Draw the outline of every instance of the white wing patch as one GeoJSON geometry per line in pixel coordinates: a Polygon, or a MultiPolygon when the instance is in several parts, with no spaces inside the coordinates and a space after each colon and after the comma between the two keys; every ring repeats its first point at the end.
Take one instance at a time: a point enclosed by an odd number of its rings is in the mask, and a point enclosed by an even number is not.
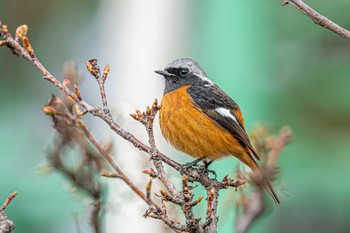
{"type": "Polygon", "coordinates": [[[205,82],[205,86],[208,87],[214,85],[214,84],[206,75],[203,71],[195,71],[193,70],[192,72],[203,81],[205,82]]]}
{"type": "Polygon", "coordinates": [[[209,83],[204,85],[210,86],[215,84],[207,77],[205,76],[199,76],[203,81],[209,83]]]}
{"type": "Polygon", "coordinates": [[[236,117],[232,114],[231,114],[230,110],[222,107],[218,107],[220,108],[216,108],[215,111],[221,115],[225,117],[230,118],[233,120],[240,126],[240,125],[236,117]]]}

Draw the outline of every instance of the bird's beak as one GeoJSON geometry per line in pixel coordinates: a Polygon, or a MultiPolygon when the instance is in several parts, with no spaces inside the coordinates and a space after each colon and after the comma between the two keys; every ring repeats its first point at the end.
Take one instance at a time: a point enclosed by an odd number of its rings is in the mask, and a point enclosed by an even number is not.
{"type": "Polygon", "coordinates": [[[163,70],[158,70],[154,71],[154,72],[165,77],[169,77],[174,76],[176,75],[167,72],[163,70]]]}

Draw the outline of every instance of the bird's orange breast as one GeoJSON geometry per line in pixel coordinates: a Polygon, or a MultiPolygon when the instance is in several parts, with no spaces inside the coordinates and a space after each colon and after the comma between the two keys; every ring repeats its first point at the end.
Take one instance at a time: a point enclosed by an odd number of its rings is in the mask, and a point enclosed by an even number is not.
{"type": "Polygon", "coordinates": [[[231,154],[236,156],[241,160],[245,160],[246,152],[239,143],[229,132],[218,125],[203,112],[194,105],[189,94],[185,91],[191,86],[185,86],[165,94],[162,99],[160,114],[160,125],[163,136],[177,149],[195,158],[205,157],[209,159],[218,159],[231,154]]]}

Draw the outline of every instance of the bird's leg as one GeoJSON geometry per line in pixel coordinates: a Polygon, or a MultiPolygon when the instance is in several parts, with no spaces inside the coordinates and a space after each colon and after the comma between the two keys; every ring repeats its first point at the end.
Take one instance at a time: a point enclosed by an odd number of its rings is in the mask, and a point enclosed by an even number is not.
{"type": "Polygon", "coordinates": [[[211,170],[208,169],[208,166],[215,160],[210,160],[208,163],[205,159],[205,157],[201,157],[191,162],[181,165],[181,174],[187,173],[185,172],[191,167],[196,167],[200,161],[203,161],[204,165],[205,166],[200,166],[204,169],[202,171],[213,174],[216,180],[217,175],[215,171],[211,170]]]}
{"type": "Polygon", "coordinates": [[[208,168],[214,161],[215,160],[211,160],[209,161],[203,160],[205,170],[209,173],[213,174],[215,179],[216,179],[217,175],[215,171],[213,170],[208,169],[208,168]]]}
{"type": "Polygon", "coordinates": [[[205,157],[200,157],[202,158],[199,158],[191,162],[186,163],[181,166],[190,167],[197,166],[199,162],[203,160],[205,157]]]}
{"type": "Polygon", "coordinates": [[[209,161],[203,160],[204,164],[204,165],[207,169],[214,161],[215,160],[211,160],[209,161]]]}
{"type": "Polygon", "coordinates": [[[188,175],[188,169],[199,165],[197,164],[204,159],[204,157],[200,157],[202,158],[199,158],[191,162],[186,163],[181,165],[180,172],[182,175],[187,173],[188,175]]]}

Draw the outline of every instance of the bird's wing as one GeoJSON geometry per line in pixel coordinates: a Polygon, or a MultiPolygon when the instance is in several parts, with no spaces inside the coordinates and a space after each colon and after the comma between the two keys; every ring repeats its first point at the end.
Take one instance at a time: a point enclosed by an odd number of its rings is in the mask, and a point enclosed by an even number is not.
{"type": "Polygon", "coordinates": [[[205,87],[197,85],[193,85],[186,90],[192,98],[193,103],[211,119],[216,123],[231,133],[238,141],[247,151],[249,155],[253,155],[255,159],[260,160],[260,158],[253,148],[244,127],[244,121],[240,110],[238,105],[222,90],[218,86],[214,85],[205,87]]]}

